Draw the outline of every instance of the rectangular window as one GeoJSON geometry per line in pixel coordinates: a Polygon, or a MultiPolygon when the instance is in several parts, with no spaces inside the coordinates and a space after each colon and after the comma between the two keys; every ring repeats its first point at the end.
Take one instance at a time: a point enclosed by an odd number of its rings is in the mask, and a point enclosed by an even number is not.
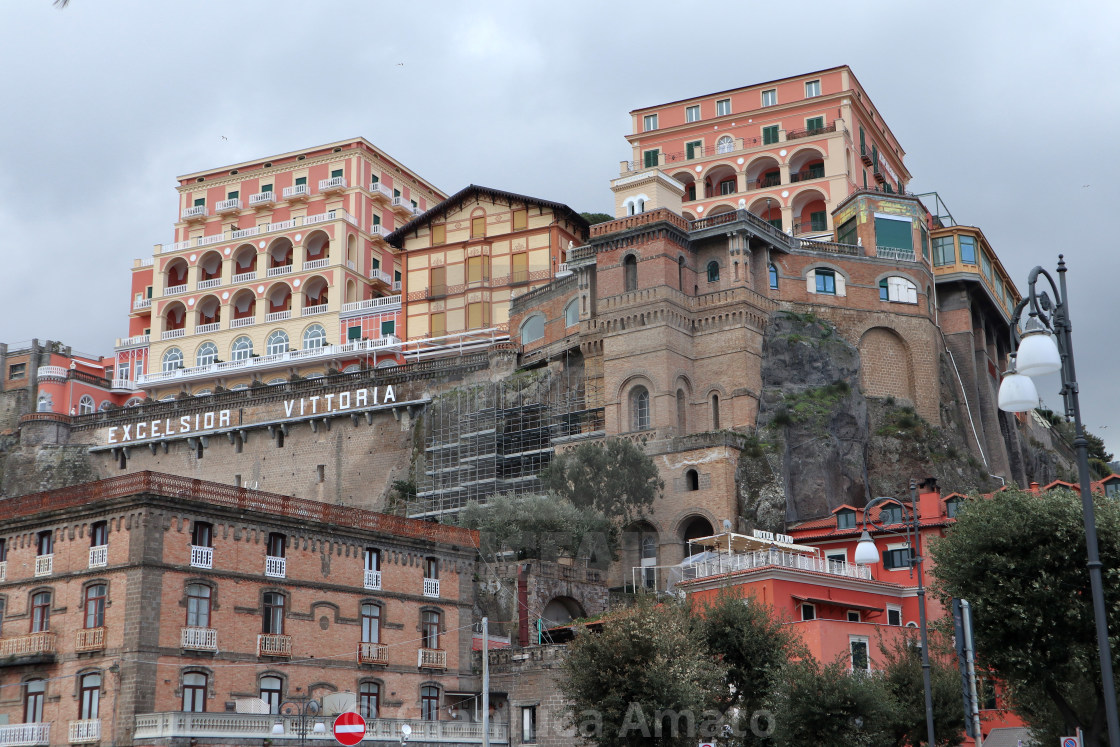
{"type": "Polygon", "coordinates": [[[686,159],[690,160],[702,156],[703,152],[702,141],[693,141],[685,144],[686,159]]]}
{"type": "Polygon", "coordinates": [[[379,549],[373,548],[366,548],[364,552],[364,569],[371,571],[380,571],[380,553],[379,549]]]}
{"type": "Polygon", "coordinates": [[[108,532],[107,522],[103,521],[93,522],[90,528],[91,547],[96,547],[103,546],[108,544],[107,538],[108,532]]]}
{"type": "Polygon", "coordinates": [[[273,193],[273,184],[265,184],[261,186],[260,191],[263,193],[273,193]]]}
{"type": "Polygon", "coordinates": [[[920,224],[920,228],[922,247],[923,258],[928,262],[930,258],[929,241],[929,235],[925,225],[920,224]]]}
{"type": "Polygon", "coordinates": [[[726,116],[731,114],[731,101],[728,97],[728,99],[717,100],[716,105],[716,116],[726,116]]]}
{"type": "Polygon", "coordinates": [[[961,263],[965,264],[976,265],[976,240],[974,237],[961,235],[959,238],[960,250],[960,259],[961,263]]]}
{"type": "Polygon", "coordinates": [[[343,177],[343,173],[344,173],[343,169],[338,169],[336,170],[331,170],[330,175],[330,179],[334,179],[343,177]]]}
{"type": "Polygon", "coordinates": [[[848,610],[846,616],[848,622],[855,622],[857,623],[862,621],[860,611],[856,610],[848,610]]]}
{"type": "Polygon", "coordinates": [[[845,563],[847,559],[846,552],[831,552],[826,554],[826,559],[831,562],[838,563],[845,563]]]}
{"type": "Polygon", "coordinates": [[[761,96],[762,106],[765,107],[773,106],[777,104],[777,92],[775,88],[761,91],[761,96]]]}
{"type": "Polygon", "coordinates": [[[513,230],[523,230],[527,228],[527,218],[528,210],[514,210],[512,216],[512,222],[513,230]]]}
{"type": "Polygon", "coordinates": [[[272,592],[263,594],[262,623],[262,634],[282,635],[284,631],[284,614],[285,598],[283,594],[272,592]]]}
{"type": "Polygon", "coordinates": [[[382,337],[388,337],[395,334],[395,320],[386,320],[381,322],[380,329],[380,333],[382,337]]]}
{"type": "Polygon", "coordinates": [[[911,563],[911,550],[908,546],[902,548],[888,549],[883,552],[883,560],[884,568],[888,570],[902,569],[909,568],[911,563]]]}
{"type": "Polygon", "coordinates": [[[817,211],[810,214],[811,231],[822,231],[827,230],[827,224],[826,211],[817,211]]]}
{"type": "Polygon", "coordinates": [[[643,168],[652,168],[660,165],[660,153],[659,149],[654,149],[643,152],[643,168]]]}
{"type": "Polygon", "coordinates": [[[521,283],[529,281],[528,258],[528,253],[523,252],[512,255],[512,270],[511,283],[521,283]]]}
{"type": "Polygon", "coordinates": [[[382,224],[381,223],[381,216],[376,214],[375,214],[371,217],[373,217],[373,225],[377,226],[382,224]]]}
{"type": "Polygon", "coordinates": [[[446,335],[446,317],[444,312],[430,314],[430,333],[431,337],[441,337],[446,335]]]}
{"type": "Polygon", "coordinates": [[[857,218],[853,217],[841,224],[837,231],[837,242],[843,244],[856,245],[858,240],[857,237],[857,218]]]}
{"type": "Polygon", "coordinates": [[[875,214],[876,246],[894,248],[913,251],[912,223],[909,219],[903,220],[885,217],[875,214]]]}
{"type": "Polygon", "coordinates": [[[303,186],[307,184],[307,176],[302,176],[304,177],[299,177],[295,178],[295,186],[303,186]]]}
{"type": "Polygon", "coordinates": [[[850,641],[851,663],[853,671],[870,671],[869,644],[868,638],[864,637],[851,636],[850,641]]]}
{"type": "Polygon", "coordinates": [[[816,131],[824,128],[824,116],[816,116],[818,117],[806,118],[806,129],[809,131],[816,131]]]}
{"type": "Polygon", "coordinates": [[[981,251],[981,271],[985,279],[991,281],[992,277],[992,263],[987,253],[981,251]]]}
{"type": "Polygon", "coordinates": [[[770,125],[762,128],[763,145],[773,144],[779,141],[779,125],[770,125]]]}
{"type": "Polygon", "coordinates": [[[447,292],[446,281],[446,267],[433,267],[430,272],[430,282],[429,284],[431,297],[440,297],[445,296],[447,292]]]}
{"type": "Polygon", "coordinates": [[[362,334],[362,330],[361,326],[351,326],[347,328],[347,341],[357,341],[361,340],[362,334]]]}
{"type": "Polygon", "coordinates": [[[816,615],[815,606],[811,604],[801,604],[801,619],[804,621],[808,621],[816,619],[816,615]]]}
{"type": "Polygon", "coordinates": [[[887,623],[889,626],[902,627],[902,611],[900,607],[893,607],[887,606],[887,623]]]}
{"type": "Polygon", "coordinates": [[[232,190],[227,193],[227,199],[239,199],[239,190],[232,190]]]}
{"type": "Polygon", "coordinates": [[[13,380],[26,378],[27,367],[27,363],[18,363],[9,365],[9,374],[8,378],[13,380]]]}
{"type": "Polygon", "coordinates": [[[467,304],[467,311],[468,329],[480,329],[485,326],[484,313],[484,304],[481,302],[467,304]]]}
{"type": "Polygon", "coordinates": [[[821,95],[821,89],[820,80],[815,80],[813,81],[809,81],[805,83],[805,97],[808,98],[816,97],[821,95]]]}
{"type": "Polygon", "coordinates": [[[398,198],[402,196],[401,190],[397,189],[393,189],[393,194],[394,198],[398,198]]]}
{"type": "Polygon", "coordinates": [[[835,284],[835,273],[830,270],[816,270],[815,275],[816,292],[819,294],[826,294],[835,295],[836,291],[835,284]]]}
{"type": "Polygon", "coordinates": [[[49,530],[45,530],[38,534],[37,543],[37,556],[53,555],[53,532],[49,530]]]}
{"type": "Polygon", "coordinates": [[[851,529],[856,527],[856,513],[851,510],[845,510],[837,513],[837,529],[851,529]]]}
{"type": "Polygon", "coordinates": [[[372,269],[377,270],[381,268],[381,262],[379,258],[373,257],[371,260],[372,269]]]}
{"type": "Polygon", "coordinates": [[[650,131],[658,129],[658,114],[651,114],[643,116],[643,131],[650,131]]]}
{"type": "Polygon", "coordinates": [[[686,106],[686,123],[696,122],[700,120],[700,105],[686,106]]]}
{"type": "Polygon", "coordinates": [[[205,204],[205,198],[195,198],[193,202],[194,207],[204,206],[205,204]]]}
{"type": "Polygon", "coordinates": [[[486,236],[486,216],[477,216],[471,218],[471,238],[481,238],[486,236]]]}
{"type": "Polygon", "coordinates": [[[432,226],[432,245],[434,246],[446,243],[446,225],[441,224],[432,226]]]}
{"type": "Polygon", "coordinates": [[[954,238],[952,235],[932,238],[933,266],[941,266],[955,264],[956,260],[954,238]]]}
{"type": "Polygon", "coordinates": [[[479,283],[488,280],[488,257],[481,256],[469,257],[467,261],[467,283],[479,283]]]}
{"type": "Polygon", "coordinates": [[[536,710],[536,706],[522,707],[522,743],[534,743],[537,741],[536,710]]]}
{"type": "Polygon", "coordinates": [[[279,533],[270,533],[267,542],[267,555],[273,557],[285,557],[286,541],[286,535],[279,533]]]}
{"type": "Polygon", "coordinates": [[[734,194],[736,191],[736,181],[732,179],[720,183],[720,194],[723,195],[734,194]]]}

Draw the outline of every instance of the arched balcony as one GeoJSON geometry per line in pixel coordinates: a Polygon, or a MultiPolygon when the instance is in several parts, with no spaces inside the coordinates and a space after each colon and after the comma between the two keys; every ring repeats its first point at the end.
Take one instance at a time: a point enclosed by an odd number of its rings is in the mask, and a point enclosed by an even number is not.
{"type": "Polygon", "coordinates": [[[825,177],[825,170],[823,154],[815,148],[805,148],[794,154],[790,159],[790,183],[797,183],[825,177]]]}
{"type": "Polygon", "coordinates": [[[187,286],[188,266],[186,260],[180,257],[173,260],[166,266],[164,278],[164,295],[173,295],[187,292],[187,286]]]}
{"type": "Polygon", "coordinates": [[[209,295],[201,299],[196,306],[196,322],[194,332],[200,334],[213,332],[220,329],[221,305],[217,296],[209,295]]]}
{"type": "Polygon", "coordinates": [[[198,264],[198,277],[196,288],[200,290],[216,287],[221,285],[222,266],[222,255],[216,251],[210,251],[203,255],[198,264]]]}
{"type": "Polygon", "coordinates": [[[328,283],[323,277],[314,277],[307,280],[303,288],[302,317],[326,312],[328,305],[328,283]]]}
{"type": "Polygon", "coordinates": [[[768,198],[764,197],[754,201],[749,208],[749,212],[753,213],[780,230],[783,230],[782,221],[782,206],[780,201],[775,198],[768,198]]]}
{"type": "Polygon", "coordinates": [[[266,322],[272,322],[291,319],[292,290],[286,283],[277,283],[267,291],[267,303],[266,322]]]}
{"type": "Polygon", "coordinates": [[[165,340],[183,337],[186,333],[185,322],[186,324],[186,308],[184,304],[180,302],[174,302],[166,307],[162,315],[163,325],[161,339],[165,340]]]}
{"type": "Polygon", "coordinates": [[[725,164],[721,164],[710,169],[705,178],[705,197],[712,197],[735,194],[738,190],[737,181],[737,174],[732,166],[725,164]]]}
{"type": "Polygon", "coordinates": [[[231,318],[230,325],[231,329],[250,326],[256,323],[256,295],[251,289],[245,289],[235,294],[231,302],[231,318]]]}
{"type": "Polygon", "coordinates": [[[324,231],[315,231],[304,240],[305,257],[303,265],[304,270],[320,269],[327,266],[329,260],[330,238],[324,231]]]}
{"type": "Polygon", "coordinates": [[[268,268],[266,273],[266,277],[274,277],[289,274],[293,271],[293,264],[294,248],[291,240],[285,237],[281,237],[273,242],[269,247],[267,253],[268,268]]]}
{"type": "Polygon", "coordinates": [[[251,244],[243,244],[237,248],[233,255],[233,273],[232,282],[237,283],[257,280],[257,248],[251,244]]]}
{"type": "Polygon", "coordinates": [[[684,202],[698,200],[697,184],[692,172],[688,171],[682,171],[671,175],[674,179],[684,185],[685,192],[682,198],[684,202]]]}
{"type": "Polygon", "coordinates": [[[827,213],[828,209],[824,194],[815,189],[807,189],[794,196],[792,204],[793,220],[794,220],[793,233],[798,235],[827,232],[829,230],[827,213]]]}
{"type": "Polygon", "coordinates": [[[756,159],[749,164],[746,171],[748,190],[761,189],[780,186],[781,180],[780,164],[773,157],[765,156],[756,159]]]}

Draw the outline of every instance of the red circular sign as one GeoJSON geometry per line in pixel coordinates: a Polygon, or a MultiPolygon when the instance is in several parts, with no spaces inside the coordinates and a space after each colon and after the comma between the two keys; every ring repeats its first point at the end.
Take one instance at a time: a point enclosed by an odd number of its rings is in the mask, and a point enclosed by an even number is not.
{"type": "Polygon", "coordinates": [[[365,719],[358,713],[350,711],[339,714],[336,718],[333,725],[333,733],[335,738],[339,743],[348,747],[356,745],[364,739],[366,728],[365,719]]]}

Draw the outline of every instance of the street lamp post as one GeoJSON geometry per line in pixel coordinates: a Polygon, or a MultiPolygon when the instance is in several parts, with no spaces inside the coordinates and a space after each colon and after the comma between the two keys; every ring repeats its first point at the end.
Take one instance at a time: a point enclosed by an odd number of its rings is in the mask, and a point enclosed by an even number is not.
{"type": "MultiPolygon", "coordinates": [[[[917,567],[917,588],[925,712],[928,747],[935,747],[935,741],[932,696],[931,669],[929,657],[928,632],[926,609],[925,590],[923,578],[923,559],[920,549],[920,515],[916,480],[911,479],[909,485],[911,502],[909,514],[906,521],[906,535],[911,549],[908,560],[911,570],[917,567]]],[[[870,510],[874,507],[888,501],[898,502],[894,497],[879,497],[868,503],[864,508],[864,528],[855,552],[854,560],[857,565],[870,565],[879,561],[880,557],[878,549],[868,530],[869,525],[874,526],[870,519],[870,510]]]]}
{"type": "Polygon", "coordinates": [[[1088,460],[1088,443],[1082,423],[1072,344],[1072,326],[1069,313],[1064,256],[1059,254],[1057,286],[1049,272],[1037,265],[1028,275],[1028,295],[1015,307],[1010,326],[1012,350],[1010,364],[999,389],[999,408],[1009,412],[1027,412],[1039,406],[1039,397],[1031,377],[1060,372],[1065,416],[1073,419],[1075,426],[1074,446],[1077,458],[1091,588],[1109,742],[1110,747],[1120,747],[1120,729],[1102,579],[1102,564],[1100,560],[1088,460]],[[1055,298],[1051,298],[1044,288],[1040,293],[1036,286],[1040,276],[1045,278],[1055,298]],[[1023,311],[1030,309],[1021,336],[1018,328],[1023,311]]]}
{"type": "MultiPolygon", "coordinates": [[[[296,727],[301,747],[305,744],[308,728],[308,722],[316,717],[321,709],[320,704],[313,699],[305,700],[288,700],[281,703],[278,708],[278,714],[296,717],[296,727]]],[[[316,720],[311,730],[314,734],[322,734],[327,732],[325,723],[321,720],[316,720]]],[[[272,734],[281,735],[285,733],[284,722],[279,718],[272,728],[272,734]]]]}

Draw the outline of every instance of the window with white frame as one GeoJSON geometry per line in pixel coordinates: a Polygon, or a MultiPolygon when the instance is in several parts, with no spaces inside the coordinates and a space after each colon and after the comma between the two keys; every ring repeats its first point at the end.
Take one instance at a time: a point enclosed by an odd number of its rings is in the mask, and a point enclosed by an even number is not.
{"type": "Polygon", "coordinates": [[[524,345],[544,338],[544,316],[537,314],[528,318],[522,323],[520,332],[521,342],[524,345]]]}
{"type": "Polygon", "coordinates": [[[658,114],[650,114],[643,117],[643,131],[650,131],[658,129],[658,114]]]}
{"type": "Polygon", "coordinates": [[[289,338],[286,332],[282,330],[276,330],[269,334],[266,343],[266,355],[275,355],[288,352],[289,348],[289,338]]]}
{"type": "Polygon", "coordinates": [[[630,396],[631,404],[631,423],[633,431],[649,430],[650,426],[650,400],[648,390],[642,386],[638,386],[633,389],[630,396]]]}
{"type": "Polygon", "coordinates": [[[768,89],[761,92],[762,106],[765,107],[773,106],[777,104],[777,93],[776,89],[768,89]]]}
{"type": "Polygon", "coordinates": [[[92,414],[96,409],[94,399],[89,395],[83,395],[79,401],[79,409],[78,407],[79,414],[92,414]]]}
{"type": "Polygon", "coordinates": [[[305,350],[321,348],[326,345],[326,336],[325,329],[320,324],[315,324],[310,326],[304,331],[302,341],[302,346],[305,350]]]}
{"type": "Polygon", "coordinates": [[[902,610],[900,606],[892,606],[888,605],[886,610],[887,614],[887,622],[888,626],[902,627],[902,610]]]}
{"type": "Polygon", "coordinates": [[[717,154],[730,153],[734,150],[734,139],[730,136],[722,136],[717,141],[717,154]]]}
{"type": "Polygon", "coordinates": [[[915,284],[903,277],[893,276],[879,280],[879,287],[880,300],[889,302],[914,304],[918,304],[917,291],[915,284]]]}
{"type": "Polygon", "coordinates": [[[869,640],[867,636],[849,636],[849,642],[852,671],[860,671],[871,672],[869,640]]]}
{"type": "Polygon", "coordinates": [[[716,112],[717,116],[726,116],[731,114],[731,98],[717,100],[716,105],[716,112]]]}
{"type": "Polygon", "coordinates": [[[818,80],[808,81],[805,84],[805,97],[808,98],[817,97],[821,95],[821,84],[819,78],[818,80]]]}
{"type": "Polygon", "coordinates": [[[163,354],[161,370],[164,372],[171,372],[183,367],[183,352],[178,348],[174,347],[169,349],[163,354]]]}
{"type": "Polygon", "coordinates": [[[810,621],[816,619],[816,610],[815,605],[808,603],[803,603],[800,608],[801,620],[806,621],[810,621]]]}
{"type": "Polygon", "coordinates": [[[696,122],[700,120],[700,105],[686,106],[686,123],[696,122]]]}
{"type": "Polygon", "coordinates": [[[241,336],[234,341],[231,347],[231,360],[236,361],[247,360],[252,356],[253,350],[252,340],[247,336],[241,336]]]}
{"type": "Polygon", "coordinates": [[[565,306],[564,312],[565,326],[568,327],[576,325],[579,320],[579,298],[573,299],[565,306]]]}
{"type": "Polygon", "coordinates": [[[846,617],[848,622],[862,622],[861,612],[858,610],[847,610],[846,617]]]}
{"type": "Polygon", "coordinates": [[[209,365],[215,362],[218,356],[218,349],[215,343],[211,342],[206,342],[200,345],[196,353],[196,366],[202,366],[209,365]]]}
{"type": "Polygon", "coordinates": [[[883,552],[883,565],[886,570],[898,570],[910,568],[911,563],[912,551],[908,544],[899,544],[895,545],[890,545],[883,552]]]}
{"type": "Polygon", "coordinates": [[[535,743],[537,740],[537,710],[536,706],[527,706],[522,708],[522,743],[535,743]]]}

